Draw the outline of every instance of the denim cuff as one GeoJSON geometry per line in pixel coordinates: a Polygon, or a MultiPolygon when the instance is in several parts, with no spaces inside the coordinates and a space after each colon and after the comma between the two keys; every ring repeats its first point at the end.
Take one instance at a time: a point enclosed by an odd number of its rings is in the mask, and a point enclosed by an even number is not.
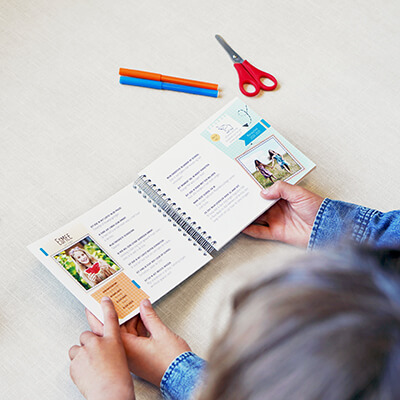
{"type": "Polygon", "coordinates": [[[166,371],[161,381],[160,388],[162,394],[165,399],[172,400],[185,400],[190,399],[193,394],[194,390],[198,384],[203,371],[206,365],[206,362],[192,352],[185,352],[178,356],[170,365],[166,371]]]}
{"type": "Polygon", "coordinates": [[[368,240],[367,231],[369,224],[374,215],[383,214],[378,211],[357,205],[340,201],[333,200],[325,198],[320,207],[316,216],[313,226],[308,245],[308,249],[312,250],[335,245],[342,243],[347,239],[357,243],[360,243],[368,240]]]}

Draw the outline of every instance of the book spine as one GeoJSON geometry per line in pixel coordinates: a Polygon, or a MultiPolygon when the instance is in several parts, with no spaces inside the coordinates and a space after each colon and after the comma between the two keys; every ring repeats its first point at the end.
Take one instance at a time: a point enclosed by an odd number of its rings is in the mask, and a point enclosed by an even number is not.
{"type": "Polygon", "coordinates": [[[156,185],[151,183],[151,179],[147,179],[146,175],[141,175],[134,183],[133,188],[135,189],[147,199],[149,203],[153,203],[153,207],[158,207],[158,211],[165,217],[175,226],[177,226],[179,231],[184,231],[184,236],[189,236],[188,240],[193,240],[199,247],[212,256],[217,251],[214,246],[216,242],[212,240],[212,236],[207,236],[207,232],[203,231],[201,227],[179,207],[160,189],[156,185]]]}

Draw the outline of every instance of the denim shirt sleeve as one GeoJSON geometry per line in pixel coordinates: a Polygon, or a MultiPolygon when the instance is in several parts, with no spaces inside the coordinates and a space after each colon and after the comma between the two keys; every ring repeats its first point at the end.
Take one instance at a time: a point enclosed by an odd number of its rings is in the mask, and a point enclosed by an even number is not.
{"type": "Polygon", "coordinates": [[[308,245],[308,249],[312,250],[335,245],[342,243],[346,240],[350,240],[356,243],[368,245],[377,248],[400,248],[400,210],[393,211],[385,213],[372,209],[354,204],[337,201],[326,198],[321,205],[314,222],[308,245]]]}
{"type": "Polygon", "coordinates": [[[160,386],[161,392],[164,398],[170,400],[185,400],[190,399],[194,392],[194,390],[200,382],[202,374],[206,366],[206,362],[192,352],[185,352],[178,356],[170,365],[164,374],[160,386]]]}

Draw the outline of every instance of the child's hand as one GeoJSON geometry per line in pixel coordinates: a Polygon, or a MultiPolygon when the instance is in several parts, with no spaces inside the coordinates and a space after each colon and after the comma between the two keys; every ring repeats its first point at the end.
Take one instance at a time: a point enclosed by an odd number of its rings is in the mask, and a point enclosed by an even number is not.
{"type": "Polygon", "coordinates": [[[323,198],[305,189],[298,186],[294,186],[282,181],[278,181],[272,185],[268,191],[262,191],[261,196],[266,199],[281,199],[249,226],[243,230],[243,233],[256,238],[263,239],[276,240],[297,246],[306,247],[311,233],[314,220],[322,202],[323,198]]]}
{"type": "Polygon", "coordinates": [[[89,280],[95,283],[99,283],[96,281],[98,281],[98,277],[96,273],[88,273],[87,275],[89,280]]]}
{"type": "MultiPolygon", "coordinates": [[[[191,350],[187,343],[164,325],[155,312],[148,300],[143,300],[140,305],[140,315],[133,318],[121,326],[121,335],[127,356],[129,368],[134,374],[157,386],[160,386],[161,380],[168,367],[176,357],[185,352],[191,350]]],[[[96,335],[102,335],[103,329],[103,325],[86,309],[88,321],[91,328],[96,335]]]]}
{"type": "Polygon", "coordinates": [[[129,372],[127,360],[122,341],[117,315],[111,300],[107,299],[103,299],[101,304],[103,309],[105,325],[103,334],[100,336],[88,331],[82,333],[80,337],[81,346],[75,345],[69,351],[69,356],[71,360],[70,373],[72,379],[86,399],[91,400],[103,400],[116,399],[131,400],[135,399],[133,381],[129,372]]]}

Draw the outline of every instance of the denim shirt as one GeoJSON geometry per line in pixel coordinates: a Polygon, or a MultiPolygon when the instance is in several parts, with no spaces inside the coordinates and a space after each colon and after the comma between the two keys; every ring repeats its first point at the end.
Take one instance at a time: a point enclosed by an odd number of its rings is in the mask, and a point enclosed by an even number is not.
{"type": "MultiPolygon", "coordinates": [[[[334,246],[349,239],[356,243],[363,244],[378,248],[400,248],[400,210],[385,213],[354,204],[337,201],[326,198],[321,205],[315,219],[308,245],[308,250],[314,250],[334,246]]],[[[192,398],[195,389],[201,382],[204,376],[206,362],[192,352],[185,352],[176,358],[168,368],[162,379],[160,389],[165,399],[172,400],[186,400],[192,398]]]]}
{"type": "Polygon", "coordinates": [[[201,378],[206,366],[206,362],[195,354],[191,352],[185,352],[178,356],[170,365],[164,374],[160,386],[161,392],[164,398],[170,400],[184,400],[192,398],[194,390],[199,383],[201,383],[201,378]]]}
{"type": "Polygon", "coordinates": [[[385,213],[372,209],[354,204],[331,200],[326,198],[321,205],[314,222],[307,249],[311,250],[334,246],[341,242],[349,238],[353,243],[363,244],[377,248],[396,248],[400,247],[400,210],[393,211],[385,213]]]}

